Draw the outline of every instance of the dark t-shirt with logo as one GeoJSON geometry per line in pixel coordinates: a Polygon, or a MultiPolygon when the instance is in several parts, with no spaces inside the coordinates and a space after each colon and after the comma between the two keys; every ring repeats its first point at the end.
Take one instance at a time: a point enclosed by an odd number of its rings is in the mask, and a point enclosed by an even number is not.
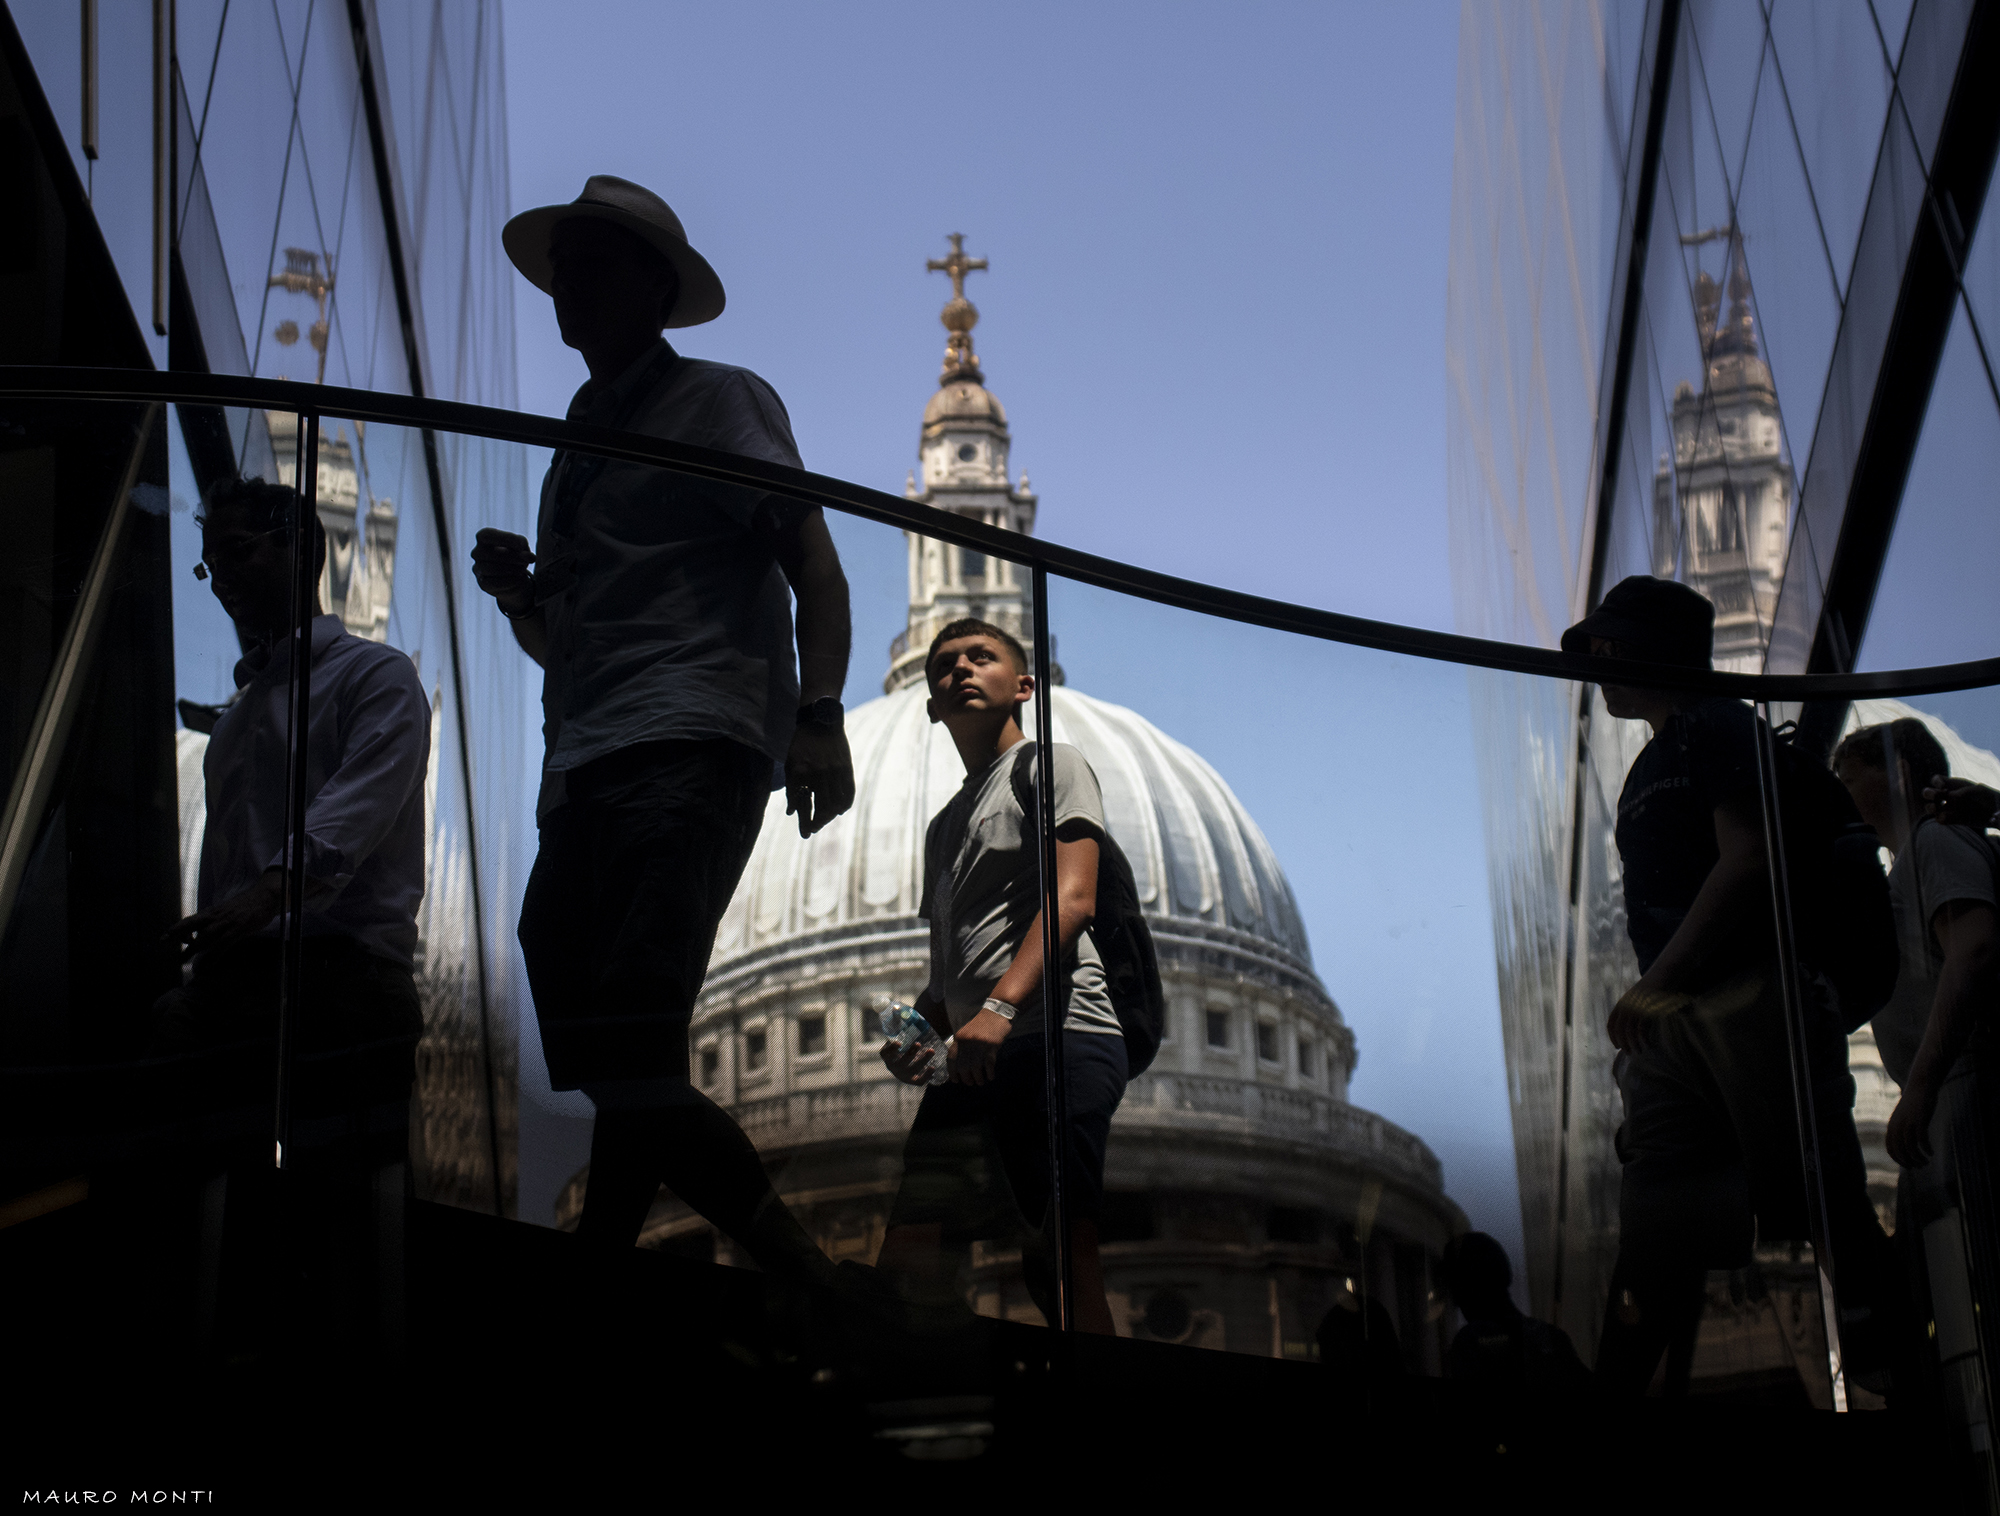
{"type": "Polygon", "coordinates": [[[1719,859],[1713,819],[1717,807],[1734,799],[1758,804],[1754,713],[1744,702],[1718,697],[1676,713],[1646,745],[1628,773],[1618,804],[1615,838],[1622,866],[1630,937],[1642,972],[1649,969],[1685,918],[1701,886],[1719,859]]]}

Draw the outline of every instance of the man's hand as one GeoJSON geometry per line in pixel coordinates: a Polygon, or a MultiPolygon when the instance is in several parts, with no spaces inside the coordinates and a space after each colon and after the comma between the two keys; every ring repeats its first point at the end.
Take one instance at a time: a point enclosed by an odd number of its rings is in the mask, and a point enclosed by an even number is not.
{"type": "Polygon", "coordinates": [[[518,616],[526,613],[534,604],[533,576],[529,568],[537,559],[528,540],[521,535],[492,528],[483,528],[478,531],[471,554],[475,579],[482,591],[493,597],[505,613],[518,616]]]}
{"type": "Polygon", "coordinates": [[[1657,1023],[1663,1018],[1678,1013],[1691,1003],[1691,997],[1682,993],[1662,991],[1650,986],[1643,979],[1622,995],[1607,1019],[1607,1030],[1615,1047],[1624,1052],[1638,1052],[1649,1046],[1657,1023]]]}
{"type": "Polygon", "coordinates": [[[274,868],[266,871],[256,882],[223,901],[183,919],[164,935],[164,940],[175,945],[183,962],[197,952],[204,952],[256,935],[277,916],[284,906],[284,871],[274,868]]]}
{"type": "Polygon", "coordinates": [[[1948,823],[1983,829],[1989,825],[2000,808],[2000,793],[1964,777],[1934,775],[1922,793],[1933,817],[1948,823]]]}
{"type": "Polygon", "coordinates": [[[1885,1144],[1890,1157],[1902,1168],[1917,1168],[1926,1165],[1932,1156],[1930,1130],[1939,1097],[1939,1088],[1926,1079],[1914,1076],[1905,1087],[1887,1125],[1885,1144]]]}
{"type": "Polygon", "coordinates": [[[976,1085],[988,1083],[995,1075],[999,1047],[1012,1030],[1012,1021],[983,1008],[957,1032],[953,1042],[950,1062],[953,1082],[976,1085]]]}
{"type": "Polygon", "coordinates": [[[855,791],[851,755],[844,732],[807,722],[796,729],[785,763],[787,814],[797,814],[801,838],[809,837],[852,807],[855,791]]]}
{"type": "Polygon", "coordinates": [[[880,1056],[892,1075],[900,1081],[912,1085],[925,1084],[934,1065],[935,1051],[922,1045],[914,1045],[907,1048],[895,1041],[885,1041],[880,1050],[880,1056]]]}

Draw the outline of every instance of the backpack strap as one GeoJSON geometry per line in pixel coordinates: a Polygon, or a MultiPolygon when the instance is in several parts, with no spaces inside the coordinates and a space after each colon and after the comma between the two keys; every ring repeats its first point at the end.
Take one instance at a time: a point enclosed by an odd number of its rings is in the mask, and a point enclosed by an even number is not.
{"type": "Polygon", "coordinates": [[[1019,745],[1010,756],[1014,765],[1010,775],[1014,796],[1024,815],[1031,820],[1036,814],[1034,784],[1031,769],[1036,759],[1036,743],[1031,739],[1019,745]]]}

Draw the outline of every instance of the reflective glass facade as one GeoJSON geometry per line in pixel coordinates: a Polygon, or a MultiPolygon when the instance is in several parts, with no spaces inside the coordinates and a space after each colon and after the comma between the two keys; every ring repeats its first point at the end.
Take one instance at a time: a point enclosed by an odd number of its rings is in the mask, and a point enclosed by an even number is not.
{"type": "MultiPolygon", "coordinates": [[[[516,393],[511,279],[497,240],[506,209],[504,82],[496,17],[485,6],[167,5],[170,97],[158,111],[150,82],[156,49],[149,5],[21,6],[12,18],[61,151],[49,171],[73,173],[117,279],[81,298],[136,313],[145,361],[185,371],[261,376],[512,407],[516,393]],[[172,180],[163,268],[156,265],[151,170],[157,145],[172,180]],[[86,147],[83,24],[87,9],[97,12],[95,141],[86,147]],[[156,273],[168,299],[153,322],[156,273]]],[[[515,1172],[514,1031],[526,995],[509,918],[532,856],[531,691],[503,627],[471,610],[464,548],[479,525],[524,525],[532,499],[526,449],[445,434],[331,423],[321,458],[321,512],[333,544],[322,597],[352,631],[410,655],[435,712],[427,811],[432,825],[420,963],[427,1031],[420,1055],[418,1194],[510,1215],[515,1172]]],[[[158,432],[171,596],[173,694],[195,711],[176,735],[184,891],[190,909],[200,844],[201,711],[227,701],[241,645],[205,587],[186,577],[201,555],[196,505],[219,478],[239,473],[292,483],[297,425],[283,413],[184,407],[158,432]]],[[[26,347],[10,361],[55,361],[26,347]]]]}
{"type": "MultiPolygon", "coordinates": [[[[1678,579],[1715,602],[1717,668],[1792,673],[1939,664],[1991,648],[1989,598],[1966,578],[1989,514],[1968,504],[1994,432],[1995,386],[1982,353],[1979,214],[1992,168],[1993,122],[1979,82],[1993,41],[1986,12],[1969,5],[1779,4],[1760,6],[1652,3],[1545,12],[1467,7],[1462,20],[1459,158],[1451,269],[1452,500],[1458,612],[1464,630],[1546,646],[1630,574],[1678,579]]],[[[1586,1341],[1604,1319],[1621,1238],[1620,1097],[1604,1021],[1635,977],[1615,831],[1621,789],[1648,733],[1585,686],[1568,702],[1543,681],[1475,672],[1499,971],[1534,1308],[1586,1341]]],[[[1882,1143],[1897,1092],[1866,1024],[1848,1046],[1870,1195],[1886,1223],[1896,1221],[1897,1169],[1882,1143]]],[[[1912,707],[1952,752],[1954,774],[1991,772],[1993,734],[1972,695],[1917,698],[1912,707]]],[[[1708,1373],[1792,1372],[1774,1333],[1756,1348],[1737,1284],[1711,1274],[1709,1332],[1740,1337],[1708,1373]]],[[[1830,753],[1841,734],[1912,710],[1832,699],[1785,706],[1802,750],[1830,753]]],[[[1846,1404],[1879,1404],[1838,1374],[1831,1394],[1846,1404]]]]}
{"type": "Polygon", "coordinates": [[[1976,6],[1465,8],[1447,354],[1460,637],[1259,600],[1064,549],[1009,466],[1010,422],[974,357],[958,239],[946,361],[902,498],[736,453],[516,413],[497,26],[488,6],[344,7],[162,6],[119,28],[48,9],[0,35],[14,251],[0,265],[0,495],[13,536],[0,643],[0,1253],[20,1287],[26,1360],[56,1376],[131,1366],[155,1451],[191,1440],[223,1404],[257,1460],[337,1444],[349,1483],[382,1466],[386,1407],[458,1453],[517,1389],[569,1479],[613,1430],[730,1469],[1070,1468],[1079,1420],[1167,1474],[1246,1447],[1367,1491],[1491,1494],[1513,1475],[1710,1488],[1744,1457],[1782,1494],[1860,1485],[1838,1460],[1790,1461],[1800,1413],[1892,1410],[1869,1455],[1975,1509],[1994,1492],[1987,1413],[2000,1247],[1991,1193],[1988,1028],[1936,1069],[1928,997],[2000,977],[1984,828],[2000,811],[2000,667],[1982,630],[1975,493],[2000,433],[1979,212],[2000,126],[1981,86],[2000,22],[1976,6]],[[733,575],[790,647],[755,666],[781,739],[626,740],[544,776],[529,681],[553,668],[557,730],[589,709],[564,695],[651,633],[582,634],[587,533],[620,530],[673,565],[688,600],[733,575]],[[881,696],[843,714],[853,791],[808,825],[797,794],[820,716],[788,708],[815,606],[814,509],[909,564],[908,625],[888,648],[881,696]],[[1446,1005],[1489,1001],[1514,1127],[1511,1175],[1439,1159],[1446,1140],[1356,1104],[1353,1072],[1392,1037],[1422,1049],[1441,1111],[1492,1096],[1480,1051],[1426,1041],[1446,1005]],[[1635,655],[1627,632],[1551,651],[1630,576],[1714,609],[1714,670],[1635,655]],[[1910,791],[1939,768],[1988,788],[1950,797],[1960,869],[1932,938],[1936,826],[1910,791]],[[467,549],[488,525],[553,545],[530,575],[474,582],[467,549]],[[1479,794],[1408,794],[1398,753],[1463,749],[1479,794]],[[1520,1207],[1526,1274],[1471,1219],[1520,1207]],[[1926,1069],[1935,1120],[1896,1122],[1926,1069]],[[91,87],[142,70],[160,94],[91,87]]]}

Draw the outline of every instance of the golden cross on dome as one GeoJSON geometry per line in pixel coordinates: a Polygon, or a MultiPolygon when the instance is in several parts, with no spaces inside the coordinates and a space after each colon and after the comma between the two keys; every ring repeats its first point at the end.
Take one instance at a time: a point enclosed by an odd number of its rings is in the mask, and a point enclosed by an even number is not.
{"type": "Polygon", "coordinates": [[[962,251],[963,233],[947,234],[953,248],[950,256],[944,259],[927,259],[927,271],[946,272],[953,281],[955,299],[964,299],[964,278],[968,273],[988,269],[988,261],[984,257],[970,258],[962,251]]]}

